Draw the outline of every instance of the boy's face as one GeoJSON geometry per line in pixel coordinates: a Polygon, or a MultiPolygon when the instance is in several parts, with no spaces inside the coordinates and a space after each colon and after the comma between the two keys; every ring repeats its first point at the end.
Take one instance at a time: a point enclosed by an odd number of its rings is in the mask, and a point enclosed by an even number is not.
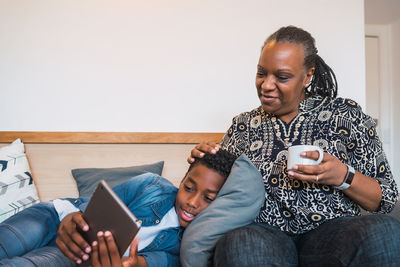
{"type": "Polygon", "coordinates": [[[178,216],[179,222],[182,227],[187,227],[197,214],[205,208],[216,198],[217,194],[225,181],[225,178],[215,171],[201,164],[198,164],[189,171],[181,182],[177,195],[175,203],[175,208],[178,216]]]}

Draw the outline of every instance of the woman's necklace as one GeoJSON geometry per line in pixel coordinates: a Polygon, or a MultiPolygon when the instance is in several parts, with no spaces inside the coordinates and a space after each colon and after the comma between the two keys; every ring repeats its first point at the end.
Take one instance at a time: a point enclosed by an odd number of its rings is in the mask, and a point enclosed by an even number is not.
{"type": "Polygon", "coordinates": [[[273,126],[274,133],[277,140],[283,143],[284,146],[287,150],[298,138],[300,133],[299,130],[301,124],[304,120],[304,116],[300,115],[301,116],[296,116],[289,124],[288,130],[284,122],[279,119],[278,119],[270,114],[267,114],[270,116],[270,120],[273,126]],[[293,124],[294,126],[294,131],[292,132],[293,128],[293,124]],[[283,129],[283,133],[282,135],[281,129],[283,129]]]}

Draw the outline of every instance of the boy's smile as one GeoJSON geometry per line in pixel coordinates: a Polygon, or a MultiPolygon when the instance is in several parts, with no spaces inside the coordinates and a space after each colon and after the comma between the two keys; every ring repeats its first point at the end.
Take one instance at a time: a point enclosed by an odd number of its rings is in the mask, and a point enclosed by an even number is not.
{"type": "Polygon", "coordinates": [[[198,164],[191,169],[186,175],[180,184],[175,203],[175,207],[178,217],[179,222],[182,227],[187,227],[194,218],[199,213],[211,203],[216,198],[217,194],[225,181],[225,178],[217,172],[209,168],[202,164],[198,164]]]}

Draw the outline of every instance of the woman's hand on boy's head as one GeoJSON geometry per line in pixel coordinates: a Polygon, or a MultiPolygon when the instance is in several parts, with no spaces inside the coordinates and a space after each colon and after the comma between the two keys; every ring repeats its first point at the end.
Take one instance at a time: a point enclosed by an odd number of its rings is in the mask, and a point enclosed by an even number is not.
{"type": "Polygon", "coordinates": [[[220,144],[215,143],[217,142],[212,141],[208,141],[206,142],[202,142],[194,147],[191,151],[191,155],[187,158],[188,163],[193,163],[196,157],[197,158],[201,158],[203,157],[205,153],[214,154],[221,148],[220,144]]]}
{"type": "Polygon", "coordinates": [[[56,244],[63,254],[75,262],[79,264],[83,261],[87,260],[90,256],[87,254],[91,252],[91,248],[89,245],[77,230],[77,227],[81,228],[84,231],[88,231],[89,227],[83,218],[81,212],[73,212],[65,217],[60,223],[58,231],[58,235],[56,240],[56,244]]]}

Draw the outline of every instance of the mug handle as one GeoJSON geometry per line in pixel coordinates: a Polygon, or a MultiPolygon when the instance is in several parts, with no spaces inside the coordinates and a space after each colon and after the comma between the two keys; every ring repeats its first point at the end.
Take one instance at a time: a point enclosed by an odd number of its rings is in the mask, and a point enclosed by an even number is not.
{"type": "Polygon", "coordinates": [[[323,153],[324,153],[322,149],[319,147],[317,147],[317,151],[319,152],[319,157],[317,161],[318,165],[319,164],[322,162],[323,158],[323,153]]]}

